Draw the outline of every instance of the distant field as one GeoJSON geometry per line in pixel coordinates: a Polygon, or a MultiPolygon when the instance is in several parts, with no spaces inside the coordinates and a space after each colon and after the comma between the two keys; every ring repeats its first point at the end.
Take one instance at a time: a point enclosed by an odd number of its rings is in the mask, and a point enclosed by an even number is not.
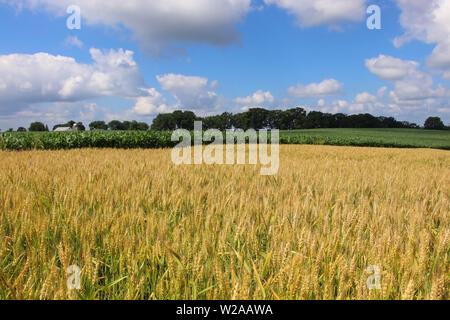
{"type": "Polygon", "coordinates": [[[284,131],[281,133],[282,139],[282,143],[287,144],[301,144],[302,140],[307,144],[351,145],[366,146],[393,147],[430,148],[450,150],[450,131],[441,131],[414,129],[313,129],[309,130],[300,130],[284,131]],[[297,140],[301,143],[296,143],[297,140]]]}
{"type": "MultiPolygon", "coordinates": [[[[144,131],[88,131],[86,132],[57,132],[35,133],[0,133],[0,150],[53,150],[87,148],[109,148],[130,149],[141,148],[146,149],[169,148],[174,147],[177,143],[171,141],[172,132],[144,131]]],[[[450,150],[450,131],[431,131],[416,129],[314,129],[306,130],[281,131],[280,144],[311,145],[359,146],[366,147],[424,148],[429,148],[450,150]]]]}

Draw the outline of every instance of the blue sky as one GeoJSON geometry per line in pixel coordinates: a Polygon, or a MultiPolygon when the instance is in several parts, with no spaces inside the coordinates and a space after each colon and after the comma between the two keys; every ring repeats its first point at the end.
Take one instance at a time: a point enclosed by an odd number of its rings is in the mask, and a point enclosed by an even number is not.
{"type": "Polygon", "coordinates": [[[319,0],[315,2],[299,0],[189,0],[167,0],[164,5],[155,0],[131,0],[126,8],[121,1],[76,0],[0,1],[0,129],[29,125],[33,121],[43,121],[50,126],[73,119],[87,124],[94,120],[138,120],[150,122],[160,112],[169,112],[177,109],[192,110],[201,115],[220,113],[226,111],[237,112],[258,106],[270,109],[282,109],[301,106],[307,109],[326,112],[361,113],[390,116],[422,124],[427,116],[439,115],[446,123],[450,123],[450,34],[447,20],[450,16],[450,0],[412,1],[319,0]],[[68,30],[66,8],[73,3],[81,8],[81,30],[68,30]],[[381,30],[368,30],[366,8],[374,3],[381,8],[381,30]]]}

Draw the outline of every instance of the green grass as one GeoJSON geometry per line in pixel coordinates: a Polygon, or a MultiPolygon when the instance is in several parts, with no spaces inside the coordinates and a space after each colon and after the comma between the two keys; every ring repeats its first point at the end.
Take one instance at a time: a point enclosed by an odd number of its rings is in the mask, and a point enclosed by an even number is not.
{"type": "MultiPolygon", "coordinates": [[[[177,143],[171,141],[171,132],[141,131],[89,131],[87,132],[58,132],[36,133],[0,133],[0,150],[30,150],[34,149],[45,150],[51,150],[85,148],[120,148],[124,149],[139,148],[173,148],[177,143]]],[[[418,129],[314,129],[310,130],[304,130],[282,131],[280,137],[280,144],[298,144],[321,145],[381,147],[410,148],[429,148],[450,150],[450,131],[430,131],[418,129]]]]}
{"type": "Polygon", "coordinates": [[[429,148],[450,150],[450,131],[440,131],[417,129],[313,129],[309,130],[303,130],[281,131],[281,143],[286,144],[314,144],[337,145],[387,147],[412,148],[429,148]]]}

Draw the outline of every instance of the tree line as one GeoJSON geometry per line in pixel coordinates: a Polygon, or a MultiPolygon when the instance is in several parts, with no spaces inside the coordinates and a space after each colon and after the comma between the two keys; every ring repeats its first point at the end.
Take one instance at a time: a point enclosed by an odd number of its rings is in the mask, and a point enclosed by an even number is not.
{"type": "MultiPolygon", "coordinates": [[[[107,123],[104,121],[94,121],[89,124],[89,130],[109,130],[132,131],[146,131],[150,129],[150,127],[147,123],[143,122],[134,121],[122,121],[114,120],[107,123]]],[[[58,124],[53,127],[52,131],[54,131],[58,128],[65,127],[73,128],[75,124],[78,131],[86,131],[86,126],[81,122],[76,122],[72,120],[68,122],[63,124],[58,124]]],[[[46,132],[50,131],[48,126],[41,122],[34,122],[29,125],[28,131],[33,132],[46,132]]],[[[28,130],[23,127],[19,127],[16,132],[25,132],[28,130]]],[[[14,131],[12,128],[6,131],[12,132],[14,131]]]]}
{"type": "MultiPolygon", "coordinates": [[[[153,130],[166,131],[181,129],[194,130],[194,121],[202,121],[204,130],[215,129],[224,130],[236,128],[247,130],[251,128],[256,130],[263,129],[295,130],[302,129],[339,128],[420,128],[419,125],[405,121],[398,121],[392,117],[376,117],[368,113],[364,114],[348,115],[342,113],[334,114],[312,111],[308,113],[304,108],[296,108],[285,110],[268,110],[261,108],[252,108],[245,112],[236,114],[226,112],[219,115],[204,117],[197,117],[192,111],[176,111],[172,113],[164,114],[159,114],[153,121],[151,128],[153,130]]],[[[440,130],[446,128],[440,118],[436,117],[429,117],[425,123],[424,128],[440,130]]]]}
{"type": "MultiPolygon", "coordinates": [[[[157,131],[172,131],[178,129],[194,130],[194,121],[202,121],[204,130],[213,129],[225,130],[238,128],[246,130],[251,129],[272,129],[287,130],[333,128],[421,128],[417,124],[404,121],[398,121],[392,117],[376,117],[367,113],[363,114],[349,115],[341,113],[334,114],[315,111],[308,112],[302,108],[296,108],[285,110],[269,110],[261,108],[252,108],[245,112],[234,114],[227,112],[218,115],[203,117],[198,117],[193,111],[175,111],[171,113],[159,114],[153,121],[151,128],[146,122],[113,120],[107,123],[103,121],[94,121],[89,124],[89,130],[121,130],[146,131],[150,129],[157,131]]],[[[424,129],[439,130],[450,129],[450,125],[446,127],[439,117],[429,117],[424,124],[424,129]]],[[[75,123],[78,131],[87,130],[82,122],[76,122],[72,120],[67,123],[54,125],[53,130],[59,127],[73,127],[75,123]]],[[[29,127],[28,131],[49,131],[49,127],[41,122],[33,122],[29,127]]],[[[27,131],[25,127],[21,127],[16,131],[23,132],[27,131]]]]}

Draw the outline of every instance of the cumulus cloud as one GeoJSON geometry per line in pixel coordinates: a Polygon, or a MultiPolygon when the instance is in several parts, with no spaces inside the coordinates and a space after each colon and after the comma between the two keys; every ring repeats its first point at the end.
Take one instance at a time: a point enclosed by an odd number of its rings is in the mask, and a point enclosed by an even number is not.
{"type": "Polygon", "coordinates": [[[162,1],[156,0],[110,0],[106,1],[100,0],[25,0],[20,2],[0,0],[0,2],[8,2],[34,10],[42,9],[58,15],[65,15],[67,7],[71,5],[78,5],[81,9],[83,23],[92,24],[101,24],[115,28],[122,26],[132,31],[134,38],[138,40],[144,48],[155,54],[161,54],[167,50],[178,51],[177,44],[199,43],[220,46],[225,46],[238,42],[240,37],[236,27],[251,10],[251,0],[166,0],[162,1]]]}
{"type": "Polygon", "coordinates": [[[384,80],[398,80],[403,79],[409,74],[413,73],[419,67],[419,63],[415,61],[408,61],[392,57],[391,56],[379,55],[378,57],[366,60],[365,62],[366,66],[370,71],[378,76],[384,80]]]}
{"type": "MultiPolygon", "coordinates": [[[[434,49],[431,55],[427,59],[427,63],[430,68],[436,69],[442,71],[445,78],[450,80],[450,40],[447,42],[439,43],[434,49]]],[[[450,37],[450,32],[448,36],[450,37]]]]}
{"type": "Polygon", "coordinates": [[[160,92],[153,88],[144,90],[149,94],[146,96],[139,97],[136,99],[136,103],[132,110],[135,114],[144,116],[153,115],[160,113],[167,113],[173,110],[173,108],[167,105],[166,100],[160,92]]]}
{"type": "Polygon", "coordinates": [[[235,99],[235,102],[239,104],[250,106],[261,106],[265,104],[270,103],[268,104],[274,103],[275,100],[272,94],[268,91],[265,92],[261,90],[258,90],[258,91],[251,95],[246,97],[239,97],[235,99]]]}
{"type": "Polygon", "coordinates": [[[66,122],[71,119],[84,122],[86,124],[95,119],[103,119],[109,121],[113,119],[113,115],[111,114],[109,109],[100,106],[96,103],[88,102],[56,102],[54,103],[50,103],[34,104],[29,106],[25,109],[19,111],[13,114],[8,114],[0,116],[0,126],[11,127],[25,126],[34,121],[40,121],[48,124],[51,130],[53,125],[66,122]]]}
{"type": "Polygon", "coordinates": [[[358,94],[357,94],[355,98],[355,102],[361,104],[369,103],[373,103],[377,101],[377,98],[373,95],[367,92],[363,92],[358,94]]]}
{"type": "Polygon", "coordinates": [[[118,50],[101,51],[97,49],[90,49],[93,64],[83,64],[70,57],[52,55],[47,53],[0,55],[0,73],[2,77],[0,81],[0,105],[3,112],[13,112],[18,108],[31,104],[47,102],[80,101],[107,96],[136,97],[147,94],[140,89],[146,86],[137,65],[134,60],[132,51],[118,50]]]}
{"type": "Polygon", "coordinates": [[[336,100],[331,103],[332,104],[326,105],[325,106],[325,102],[321,107],[321,112],[329,113],[333,113],[333,114],[345,112],[347,111],[347,108],[349,104],[347,101],[343,100],[336,100]]]}
{"type": "Polygon", "coordinates": [[[217,84],[214,80],[209,84],[207,78],[195,76],[189,76],[178,74],[157,75],[157,79],[162,88],[175,97],[180,107],[192,110],[198,110],[202,111],[216,109],[222,105],[223,97],[219,96],[216,92],[211,90],[211,84],[213,88],[217,84]]]}
{"type": "Polygon", "coordinates": [[[388,90],[389,89],[385,86],[382,87],[377,90],[377,98],[381,100],[384,99],[388,90]]]}
{"type": "Polygon", "coordinates": [[[332,27],[336,27],[345,22],[361,21],[365,18],[366,4],[366,0],[342,0],[338,1],[334,0],[317,0],[313,1],[309,0],[264,0],[266,4],[274,4],[283,9],[296,16],[298,24],[302,27],[309,27],[323,25],[328,25],[332,27]]]}
{"type": "Polygon", "coordinates": [[[356,96],[350,108],[363,110],[380,114],[395,115],[406,115],[411,116],[413,113],[417,117],[427,117],[432,113],[436,113],[444,114],[440,111],[449,106],[450,89],[441,84],[435,85],[433,78],[430,73],[420,69],[420,64],[415,61],[405,60],[383,55],[379,55],[378,57],[366,60],[366,67],[373,73],[382,79],[388,81],[391,89],[385,86],[378,90],[376,96],[365,93],[361,93],[356,96]]]}
{"type": "Polygon", "coordinates": [[[450,79],[450,0],[430,0],[426,1],[414,0],[397,0],[397,4],[401,10],[400,23],[405,30],[404,34],[394,39],[394,45],[399,47],[408,42],[415,39],[430,44],[437,44],[432,53],[428,58],[427,61],[428,66],[443,72],[445,77],[450,79]]]}
{"type": "MultiPolygon", "coordinates": [[[[322,99],[318,101],[316,110],[327,113],[335,113],[354,114],[369,113],[378,116],[395,116],[401,120],[401,117],[413,118],[425,118],[432,114],[446,116],[445,110],[450,107],[447,99],[432,98],[428,98],[420,100],[401,100],[395,96],[395,90],[390,91],[390,95],[386,95],[387,87],[382,87],[377,90],[376,95],[368,92],[358,92],[352,100],[336,100],[329,102],[322,99]]],[[[306,110],[312,111],[311,107],[306,110]]]]}
{"type": "Polygon", "coordinates": [[[69,36],[65,39],[64,44],[65,46],[74,47],[82,48],[84,45],[84,43],[76,36],[69,36]]]}
{"type": "Polygon", "coordinates": [[[299,98],[318,98],[331,96],[341,94],[343,91],[344,84],[334,79],[327,79],[319,83],[313,83],[306,85],[298,84],[300,85],[289,87],[288,92],[292,97],[299,98]]]}
{"type": "Polygon", "coordinates": [[[317,105],[320,107],[324,107],[326,103],[327,102],[323,99],[319,99],[321,100],[318,100],[317,105]]]}
{"type": "MultiPolygon", "coordinates": [[[[407,100],[421,100],[429,98],[441,98],[448,97],[449,91],[448,89],[441,86],[434,88],[434,82],[431,75],[423,71],[419,70],[420,64],[415,61],[409,61],[383,55],[379,55],[378,57],[366,60],[366,65],[369,70],[370,71],[380,77],[381,79],[393,82],[394,88],[389,95],[397,102],[407,100]]],[[[380,92],[384,95],[385,92],[380,92]]]]}

